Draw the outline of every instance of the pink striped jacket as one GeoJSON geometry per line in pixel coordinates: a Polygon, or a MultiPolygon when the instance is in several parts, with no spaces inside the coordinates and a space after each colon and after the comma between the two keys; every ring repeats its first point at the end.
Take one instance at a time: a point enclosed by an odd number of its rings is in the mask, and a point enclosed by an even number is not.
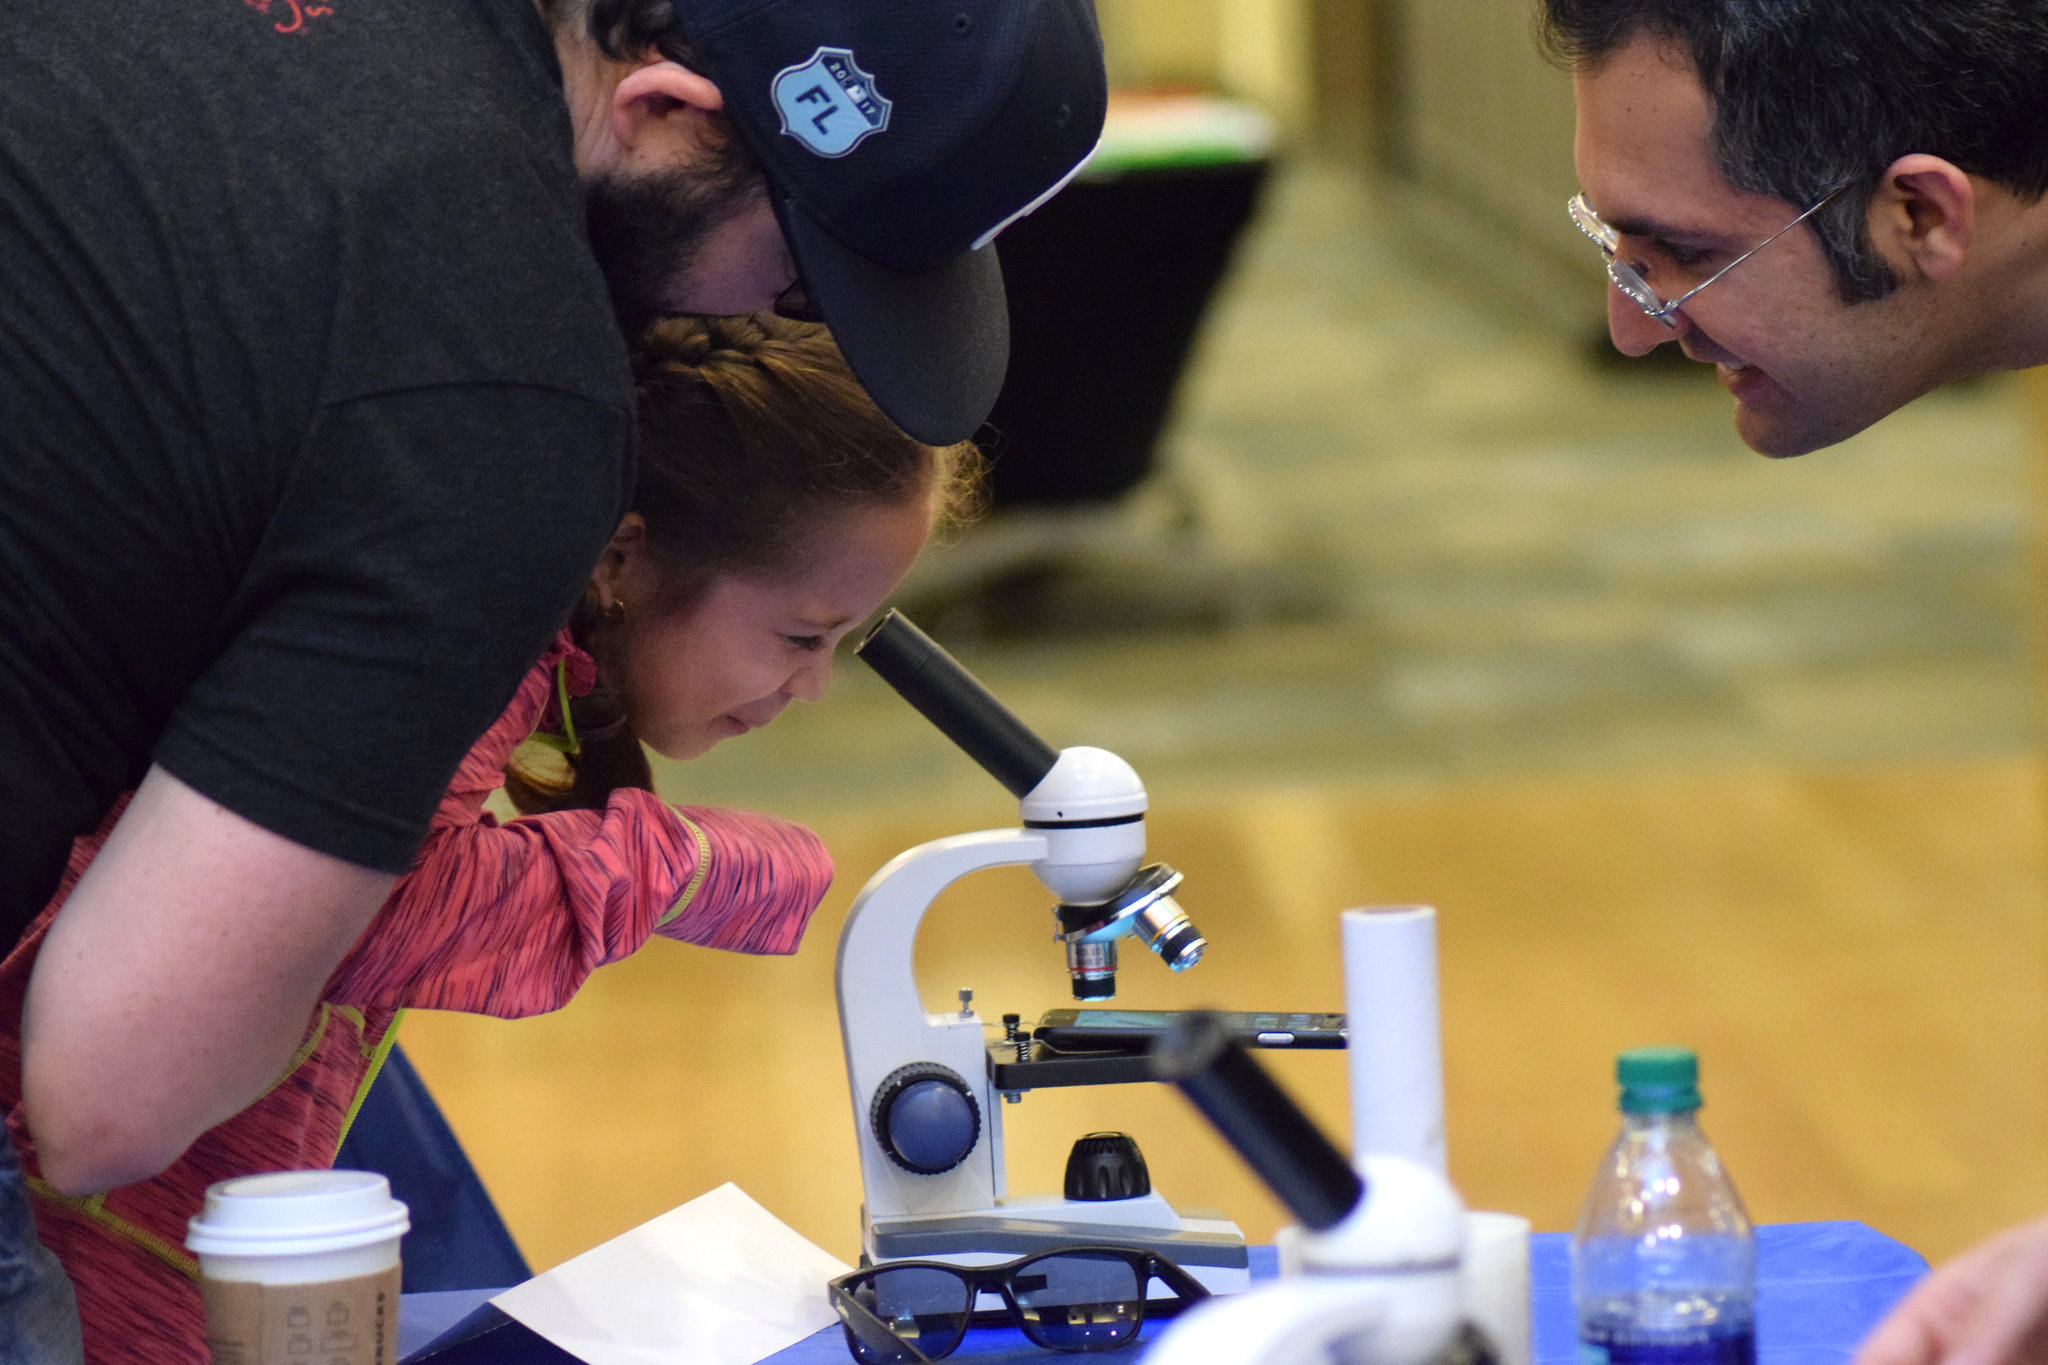
{"type": "Polygon", "coordinates": [[[564,632],[525,678],[507,710],[462,761],[415,863],[331,979],[294,1061],[269,1092],[240,1114],[202,1135],[177,1162],[153,1179],[83,1198],[65,1197],[41,1180],[20,1107],[20,1017],[31,968],[49,923],[110,831],[126,798],[93,836],[77,841],[59,894],[0,966],[0,1098],[32,1188],[42,1240],[64,1261],[77,1289],[88,1362],[208,1365],[195,1261],[182,1247],[185,1228],[211,1182],[252,1172],[328,1166],[408,1006],[519,1018],[560,1008],[597,967],[632,954],[653,934],[713,948],[760,954],[794,952],[831,879],[832,865],[819,839],[804,827],[741,811],[671,806],[646,791],[618,790],[603,811],[564,811],[500,823],[483,808],[511,753],[546,714],[561,669],[575,693],[587,691],[594,670],[564,632]]]}

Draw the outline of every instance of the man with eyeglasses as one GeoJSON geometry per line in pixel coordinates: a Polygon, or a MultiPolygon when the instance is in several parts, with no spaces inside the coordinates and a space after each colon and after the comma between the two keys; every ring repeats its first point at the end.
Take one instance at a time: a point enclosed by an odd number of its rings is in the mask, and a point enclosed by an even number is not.
{"type": "Polygon", "coordinates": [[[1545,0],[1545,40],[1574,74],[1580,193],[1570,214],[1609,257],[1608,327],[1618,350],[1639,356],[1668,341],[1715,370],[1736,401],[1735,424],[1743,441],[1767,456],[1795,456],[1841,441],[1934,387],[1967,375],[2048,363],[2048,8],[2039,0],[1930,4],[1906,0],[1545,0]]]}
{"type": "MultiPolygon", "coordinates": [[[[1768,456],[1796,456],[1842,440],[1938,385],[1964,376],[2048,361],[2048,0],[1543,0],[1543,39],[1574,76],[1580,193],[1569,212],[1608,258],[1608,324],[1617,349],[1636,356],[1673,341],[1692,359],[1713,365],[1736,401],[1735,424],[1744,442],[1768,456]]],[[[1863,1345],[1856,1365],[1989,1365],[2048,1360],[2048,1219],[2003,1233],[1940,1269],[1904,1300],[1863,1345]]]]}

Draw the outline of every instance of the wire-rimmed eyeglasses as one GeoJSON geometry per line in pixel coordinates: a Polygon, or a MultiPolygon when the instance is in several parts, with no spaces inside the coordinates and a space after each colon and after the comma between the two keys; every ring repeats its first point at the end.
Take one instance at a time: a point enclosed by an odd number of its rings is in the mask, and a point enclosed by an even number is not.
{"type": "Polygon", "coordinates": [[[841,1320],[850,1354],[862,1365],[922,1365],[947,1356],[960,1345],[984,1291],[996,1295],[1029,1340],[1045,1349],[1081,1353],[1115,1350],[1134,1342],[1145,1320],[1150,1283],[1157,1277],[1183,1308],[1209,1293],[1192,1275],[1156,1253],[1132,1248],[1076,1245],[988,1266],[964,1266],[934,1261],[894,1261],[866,1268],[828,1282],[828,1297],[841,1320]]]}
{"type": "Polygon", "coordinates": [[[1821,198],[1780,229],[1732,260],[1699,284],[1672,300],[1664,301],[1634,267],[1618,259],[1619,234],[1595,213],[1582,191],[1567,203],[1573,223],[1601,249],[1606,259],[1606,271],[1612,284],[1641,308],[1646,315],[1675,330],[1675,314],[1696,295],[1820,209],[1848,187],[1844,184],[1821,198]]]}

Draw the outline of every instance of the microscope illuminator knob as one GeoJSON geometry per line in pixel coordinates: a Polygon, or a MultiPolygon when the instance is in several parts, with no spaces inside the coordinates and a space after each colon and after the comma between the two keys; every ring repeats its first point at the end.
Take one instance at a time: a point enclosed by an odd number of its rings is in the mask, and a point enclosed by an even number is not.
{"type": "Polygon", "coordinates": [[[979,1107],[964,1079],[952,1069],[936,1062],[916,1062],[893,1070],[877,1088],[870,1107],[870,1125],[878,1145],[893,1163],[916,1174],[937,1175],[958,1166],[974,1148],[982,1131],[979,1107]]]}
{"type": "Polygon", "coordinates": [[[1135,1140],[1123,1132],[1094,1132],[1077,1139],[1070,1152],[1064,1175],[1064,1198],[1080,1202],[1106,1202],[1142,1197],[1152,1191],[1148,1168],[1135,1140]]]}

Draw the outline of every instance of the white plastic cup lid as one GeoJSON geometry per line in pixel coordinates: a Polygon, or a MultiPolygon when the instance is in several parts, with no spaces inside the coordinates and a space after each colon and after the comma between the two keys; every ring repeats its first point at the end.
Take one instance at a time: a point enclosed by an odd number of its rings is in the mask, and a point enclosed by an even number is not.
{"type": "Polygon", "coordinates": [[[377,1173],[345,1170],[304,1170],[246,1176],[213,1183],[206,1192],[203,1212],[188,1222],[187,1248],[200,1255],[257,1257],[312,1254],[365,1247],[398,1238],[410,1229],[407,1206],[391,1196],[387,1178],[377,1173]]]}

